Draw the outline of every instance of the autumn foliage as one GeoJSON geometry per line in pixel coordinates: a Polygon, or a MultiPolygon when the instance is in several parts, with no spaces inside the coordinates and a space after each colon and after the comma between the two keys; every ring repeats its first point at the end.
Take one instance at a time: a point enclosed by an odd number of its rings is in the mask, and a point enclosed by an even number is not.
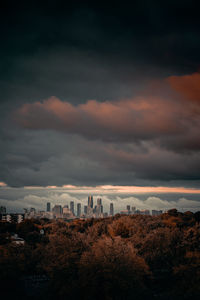
{"type": "Polygon", "coordinates": [[[171,210],[167,213],[156,217],[137,215],[126,216],[118,215],[109,218],[101,219],[75,220],[68,223],[63,221],[27,220],[17,225],[5,223],[0,223],[0,282],[2,295],[23,299],[76,299],[124,299],[200,299],[200,222],[199,213],[194,214],[190,212],[180,213],[175,210],[171,210]],[[47,280],[45,287],[39,287],[35,294],[30,285],[28,293],[25,287],[26,277],[45,274],[47,280]],[[25,245],[15,245],[10,238],[13,232],[25,239],[25,245]],[[40,229],[44,229],[45,235],[40,235],[40,229]]]}

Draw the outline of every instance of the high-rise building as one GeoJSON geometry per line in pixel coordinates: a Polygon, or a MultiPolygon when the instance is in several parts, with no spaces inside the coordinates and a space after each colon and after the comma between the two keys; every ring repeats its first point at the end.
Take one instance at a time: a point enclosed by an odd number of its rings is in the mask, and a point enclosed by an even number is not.
{"type": "Polygon", "coordinates": [[[63,217],[66,219],[73,219],[74,218],[74,214],[72,212],[69,208],[68,205],[65,205],[63,208],[63,217]]]}
{"type": "Polygon", "coordinates": [[[70,203],[70,210],[74,216],[74,202],[72,200],[70,203]]]}
{"type": "Polygon", "coordinates": [[[114,207],[113,203],[110,203],[110,215],[113,216],[114,214],[114,207]]]}
{"type": "Polygon", "coordinates": [[[102,200],[103,199],[99,198],[97,200],[97,206],[103,205],[102,204],[102,200]]]}
{"type": "Polygon", "coordinates": [[[102,200],[103,199],[99,198],[97,200],[97,206],[96,204],[94,212],[96,215],[96,217],[100,217],[103,212],[103,209],[102,200]]]}
{"type": "Polygon", "coordinates": [[[70,214],[71,212],[69,209],[68,205],[65,205],[62,210],[63,212],[63,214],[70,214]]]}
{"type": "Polygon", "coordinates": [[[78,203],[77,206],[77,217],[80,217],[81,215],[81,203],[78,203]]]}
{"type": "Polygon", "coordinates": [[[6,207],[5,206],[1,206],[0,209],[0,214],[5,214],[6,212],[6,207]]]}
{"type": "Polygon", "coordinates": [[[134,214],[136,210],[136,207],[132,207],[132,213],[134,214]]]}
{"type": "Polygon", "coordinates": [[[47,212],[50,212],[51,210],[51,203],[49,201],[47,204],[47,212]]]}
{"type": "Polygon", "coordinates": [[[52,210],[53,214],[57,217],[61,217],[62,213],[62,206],[60,205],[55,205],[52,210]]]}
{"type": "Polygon", "coordinates": [[[93,196],[89,196],[88,199],[88,207],[93,208],[93,196]]]}
{"type": "Polygon", "coordinates": [[[127,209],[130,213],[130,205],[127,205],[127,209]]]}
{"type": "Polygon", "coordinates": [[[84,209],[84,214],[87,215],[87,206],[85,204],[84,209]]]}

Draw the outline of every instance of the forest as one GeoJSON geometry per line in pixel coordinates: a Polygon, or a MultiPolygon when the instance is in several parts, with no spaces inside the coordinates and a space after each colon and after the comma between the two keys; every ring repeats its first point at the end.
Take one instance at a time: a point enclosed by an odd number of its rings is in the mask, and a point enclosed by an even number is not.
{"type": "Polygon", "coordinates": [[[189,211],[181,214],[174,208],[159,216],[131,215],[118,215],[102,219],[76,219],[70,222],[65,222],[61,220],[26,220],[19,224],[9,223],[0,223],[0,292],[3,297],[15,297],[15,299],[72,299],[98,299],[112,300],[124,299],[200,299],[200,212],[193,213],[189,211]],[[11,240],[14,233],[25,240],[24,245],[18,245],[11,240]]]}

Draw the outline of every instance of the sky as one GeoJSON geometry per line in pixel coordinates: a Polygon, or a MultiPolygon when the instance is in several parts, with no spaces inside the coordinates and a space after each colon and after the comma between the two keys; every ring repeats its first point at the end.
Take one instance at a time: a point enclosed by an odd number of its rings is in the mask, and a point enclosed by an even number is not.
{"type": "Polygon", "coordinates": [[[116,199],[121,195],[118,187],[126,186],[127,197],[135,197],[138,191],[132,187],[140,187],[139,194],[143,194],[148,186],[152,188],[140,201],[146,201],[151,196],[171,202],[170,193],[174,195],[175,207],[182,198],[192,201],[195,193],[197,202],[200,189],[200,141],[199,137],[200,123],[200,22],[196,1],[144,1],[121,2],[75,1],[73,3],[49,1],[9,1],[0,8],[1,43],[0,56],[0,203],[16,209],[34,200],[27,200],[28,195],[35,195],[35,187],[45,192],[45,199],[39,199],[37,203],[44,203],[53,185],[55,197],[57,188],[67,195],[72,195],[62,186],[71,185],[76,187],[76,196],[82,195],[81,186],[86,191],[109,197],[110,191],[101,186],[111,186],[116,199]],[[159,187],[166,189],[159,198],[159,187]],[[25,187],[26,193],[22,194],[25,187]]]}

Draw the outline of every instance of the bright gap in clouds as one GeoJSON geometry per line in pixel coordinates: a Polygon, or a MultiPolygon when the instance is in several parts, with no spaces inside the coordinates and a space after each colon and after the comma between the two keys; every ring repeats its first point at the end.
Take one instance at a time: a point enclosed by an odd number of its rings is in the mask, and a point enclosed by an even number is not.
{"type": "Polygon", "coordinates": [[[200,189],[191,188],[179,187],[165,187],[159,186],[161,187],[141,186],[125,186],[103,185],[94,187],[86,186],[64,185],[62,187],[56,186],[39,187],[29,186],[24,187],[24,189],[38,189],[42,188],[47,189],[61,189],[69,191],[71,193],[76,192],[89,193],[87,194],[94,193],[100,193],[104,194],[113,193],[126,193],[124,194],[135,193],[137,194],[142,193],[171,193],[196,194],[200,194],[200,189]]]}

